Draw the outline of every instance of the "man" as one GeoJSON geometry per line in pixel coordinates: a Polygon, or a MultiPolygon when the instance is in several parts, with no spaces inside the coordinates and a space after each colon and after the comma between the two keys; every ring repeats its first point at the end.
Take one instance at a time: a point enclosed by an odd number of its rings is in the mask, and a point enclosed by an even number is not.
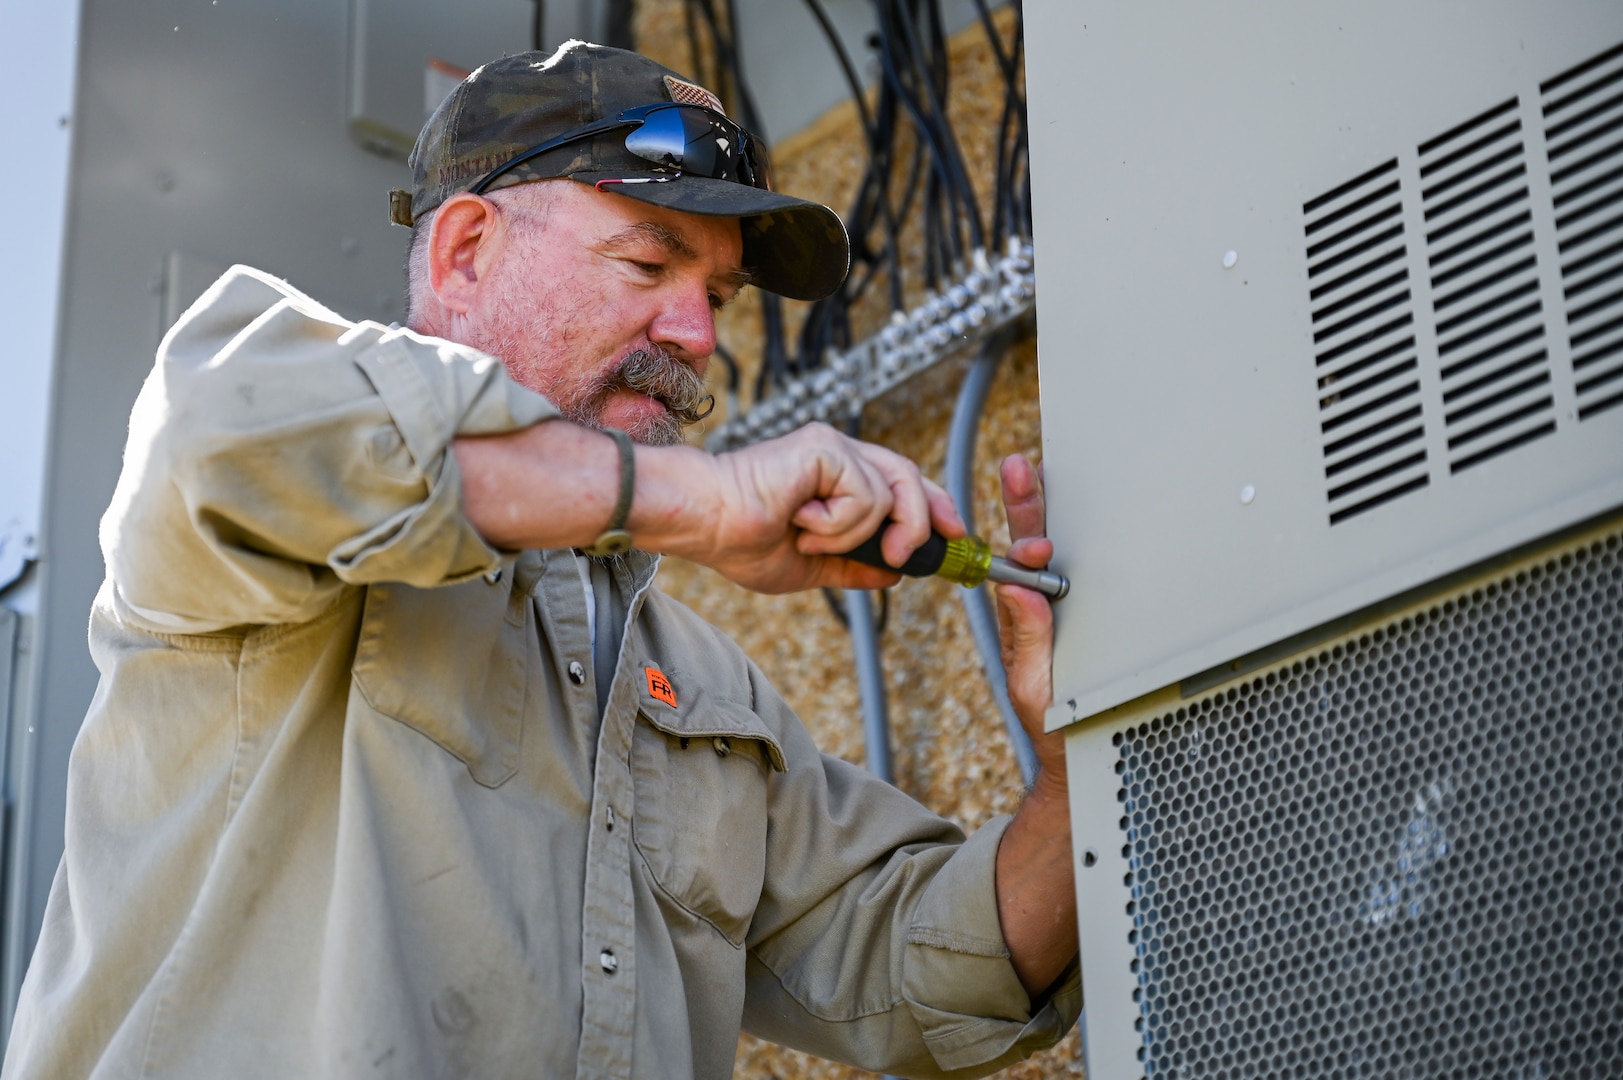
{"type": "MultiPolygon", "coordinates": [[[[67,846],[14,1026],[5,1077],[714,1077],[728,1075],[740,1026],[821,1054],[907,1075],[981,1074],[1058,1040],[1080,1008],[1063,757],[1053,738],[1041,740],[1044,770],[1020,814],[969,838],[851,765],[823,756],[757,669],[722,635],[650,587],[658,551],[684,555],[757,590],[886,585],[896,577],[837,557],[891,519],[884,550],[897,564],[935,528],[962,534],[948,499],[902,458],[819,427],[720,458],[669,443],[701,412],[699,376],[714,345],[714,311],[749,281],[800,298],[832,290],[848,263],[844,234],[830,210],[767,191],[750,138],[713,111],[707,93],[637,55],[573,42],[551,57],[512,56],[471,75],[430,121],[413,156],[415,191],[394,196],[394,218],[413,224],[410,331],[347,322],[282,283],[241,267],[225,275],[172,330],[135,408],[123,474],[101,534],[110,574],[92,612],[91,645],[104,678],[71,760],[67,846]]],[[[1013,693],[1035,734],[1048,693],[1049,612],[1037,594],[1007,589],[1000,597],[1013,693]]],[[[1045,563],[1041,495],[1029,464],[1004,467],[1016,559],[1045,563]]]]}

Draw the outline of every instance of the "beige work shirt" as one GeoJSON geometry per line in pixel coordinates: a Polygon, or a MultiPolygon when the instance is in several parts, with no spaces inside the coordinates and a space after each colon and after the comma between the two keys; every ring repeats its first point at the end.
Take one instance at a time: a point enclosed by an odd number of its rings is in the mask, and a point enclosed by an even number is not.
{"type": "Polygon", "coordinates": [[[727,1077],[740,1030],[899,1075],[981,1074],[1057,1041],[1081,1006],[1076,972],[1035,1012],[1007,960],[992,881],[1001,819],[970,837],[852,765],[820,754],[800,722],[733,642],[651,586],[656,560],[636,553],[613,568],[627,618],[607,710],[597,711],[586,601],[570,551],[492,551],[462,515],[453,436],[512,431],[556,415],[548,401],[510,382],[499,362],[466,347],[338,317],[279,281],[240,266],[218,281],[169,334],[133,412],[123,473],[101,531],[109,575],[91,611],[90,643],[102,680],[71,757],[66,845],[15,1021],[5,1078],[727,1077]]]}

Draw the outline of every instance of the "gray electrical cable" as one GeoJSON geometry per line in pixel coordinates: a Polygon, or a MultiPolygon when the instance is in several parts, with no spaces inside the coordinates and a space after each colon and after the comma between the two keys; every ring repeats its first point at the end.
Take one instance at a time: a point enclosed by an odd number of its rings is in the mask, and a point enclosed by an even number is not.
{"type": "MultiPolygon", "coordinates": [[[[1000,362],[1013,336],[1001,333],[990,338],[971,365],[963,381],[950,426],[945,468],[945,485],[971,533],[975,532],[973,497],[973,469],[979,424],[989,391],[1000,362]]],[[[1009,734],[1025,784],[1033,783],[1037,768],[1036,754],[1009,698],[1006,673],[1002,663],[997,623],[988,586],[984,583],[971,590],[964,590],[963,601],[968,622],[988,683],[1009,734]]]]}
{"type": "MultiPolygon", "coordinates": [[[[847,589],[844,593],[846,620],[851,634],[863,716],[867,764],[869,771],[889,784],[895,782],[888,714],[888,700],[879,648],[879,637],[870,594],[867,590],[847,589]]],[[[897,1080],[886,1073],[882,1080],[897,1080]]]]}
{"type": "Polygon", "coordinates": [[[889,728],[887,695],[879,649],[879,640],[869,591],[849,589],[844,591],[845,608],[852,641],[862,709],[868,769],[886,782],[894,782],[894,773],[889,728]]]}

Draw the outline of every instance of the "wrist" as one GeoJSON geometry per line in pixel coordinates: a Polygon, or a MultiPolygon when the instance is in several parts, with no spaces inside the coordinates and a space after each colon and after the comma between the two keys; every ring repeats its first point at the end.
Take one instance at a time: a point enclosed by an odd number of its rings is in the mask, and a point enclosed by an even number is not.
{"type": "Polygon", "coordinates": [[[1069,808],[1068,776],[1062,760],[1056,767],[1046,763],[1040,765],[1026,798],[1026,802],[1051,803],[1069,808]]]}
{"type": "Polygon", "coordinates": [[[628,434],[621,429],[605,428],[603,432],[616,444],[616,489],[615,500],[609,520],[594,542],[583,549],[586,555],[597,557],[621,555],[633,547],[633,538],[627,527],[635,490],[635,448],[628,434]]]}
{"type": "Polygon", "coordinates": [[[626,526],[639,549],[703,561],[701,554],[709,549],[713,527],[719,517],[715,457],[703,451],[687,446],[641,446],[636,446],[636,488],[626,526]]]}

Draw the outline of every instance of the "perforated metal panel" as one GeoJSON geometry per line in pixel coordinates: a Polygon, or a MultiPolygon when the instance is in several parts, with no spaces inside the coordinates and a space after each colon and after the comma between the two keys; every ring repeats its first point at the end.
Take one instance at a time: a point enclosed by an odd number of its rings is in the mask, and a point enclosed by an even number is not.
{"type": "Polygon", "coordinates": [[[1623,526],[1582,540],[1206,696],[1152,706],[1119,727],[1091,732],[1095,778],[1107,767],[1115,775],[1113,829],[1082,824],[1084,912],[1110,912],[1112,947],[1084,949],[1084,962],[1117,969],[1089,972],[1090,1041],[1133,1046],[1134,1065],[1097,1072],[1103,1077],[1623,1077],[1623,526]],[[1100,857],[1104,842],[1119,847],[1120,859],[1100,857]]]}

